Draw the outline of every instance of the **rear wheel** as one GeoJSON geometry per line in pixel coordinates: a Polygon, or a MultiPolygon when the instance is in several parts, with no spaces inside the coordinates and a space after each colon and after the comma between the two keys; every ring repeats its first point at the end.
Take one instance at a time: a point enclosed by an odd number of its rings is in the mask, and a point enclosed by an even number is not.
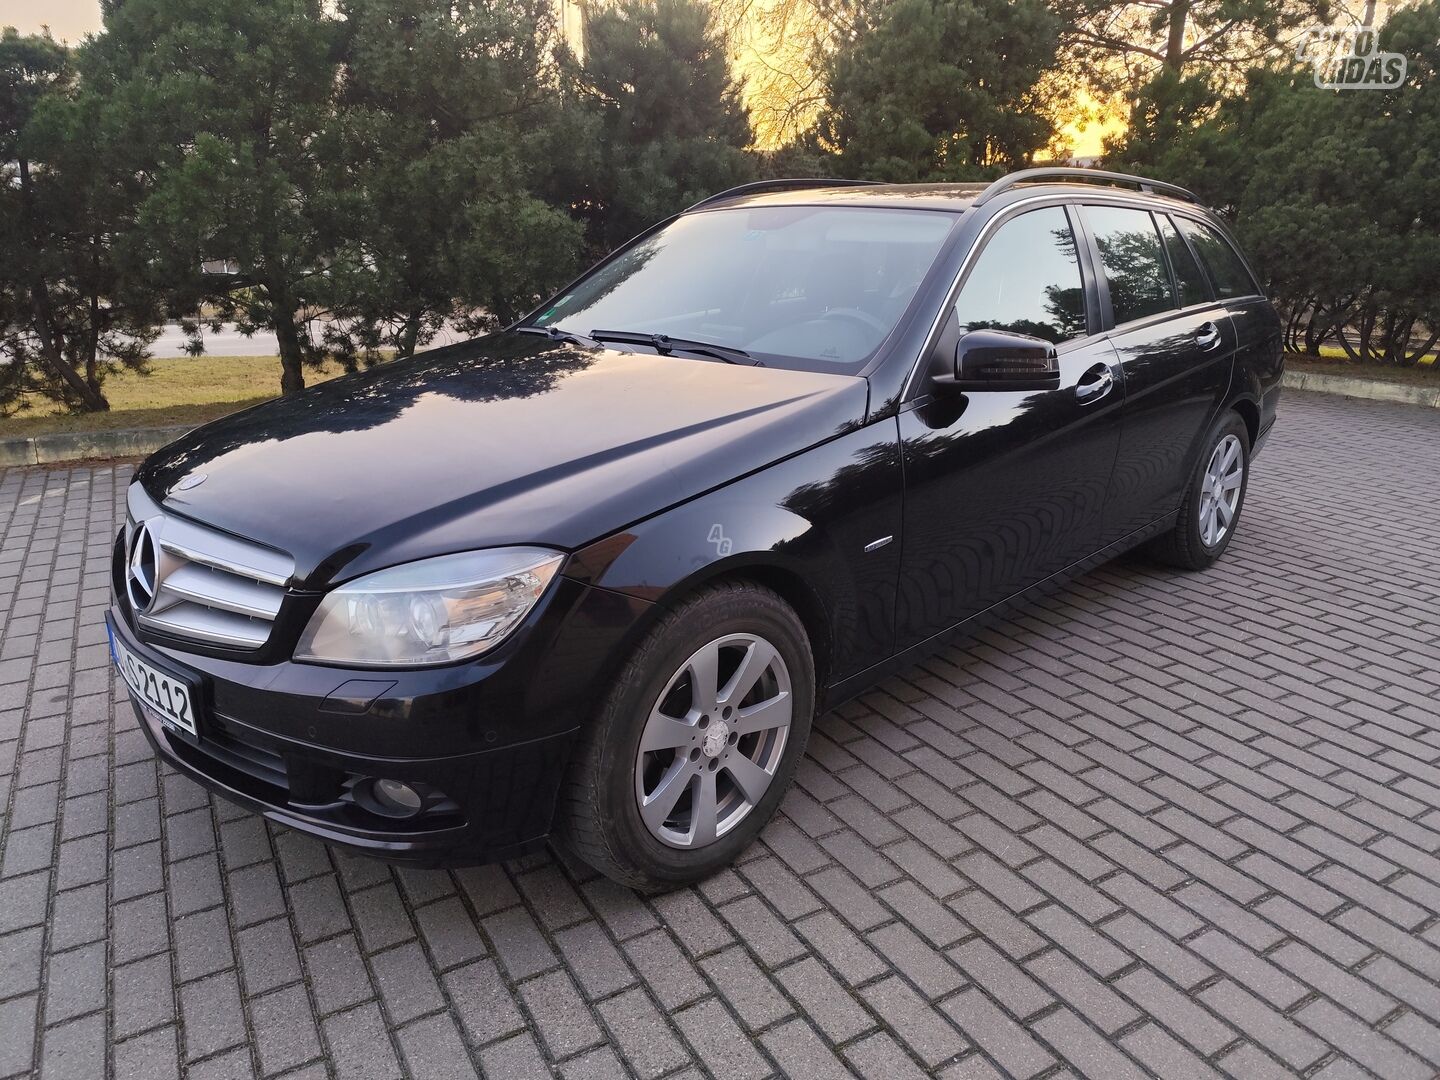
{"type": "Polygon", "coordinates": [[[580,858],[616,881],[646,891],[657,891],[698,881],[733,861],[773,815],[803,751],[814,705],[814,664],[803,626],[793,611],[773,592],[749,583],[725,583],[701,591],[664,616],[632,655],[577,750],[557,822],[560,838],[580,858]]]}
{"type": "Polygon", "coordinates": [[[1200,570],[1213,565],[1228,546],[1238,524],[1247,489],[1250,445],[1247,425],[1237,413],[1229,412],[1220,418],[1212,429],[1194,470],[1174,528],[1151,544],[1150,552],[1160,561],[1183,569],[1200,570]]]}

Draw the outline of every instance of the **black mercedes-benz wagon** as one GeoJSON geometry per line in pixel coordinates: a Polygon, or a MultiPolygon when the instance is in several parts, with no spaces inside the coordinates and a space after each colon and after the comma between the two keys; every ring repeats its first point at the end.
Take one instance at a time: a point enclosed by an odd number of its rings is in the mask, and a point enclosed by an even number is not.
{"type": "Polygon", "coordinates": [[[1275,421],[1281,366],[1280,322],[1222,224],[1186,191],[1156,181],[1086,170],[1038,169],[983,185],[897,186],[802,180],[757,183],[722,193],[649,230],[508,330],[343,378],[196,429],[143,463],[128,494],[128,519],[115,544],[111,644],[144,730],[164,761],[225,797],[319,838],[406,863],[449,864],[507,858],[555,835],[582,859],[621,882],[653,890],[699,879],[734,859],[775,812],[802,754],[813,716],[984,619],[1142,542],[1168,563],[1198,571],[1221,556],[1238,526],[1251,461],[1275,421]]]}

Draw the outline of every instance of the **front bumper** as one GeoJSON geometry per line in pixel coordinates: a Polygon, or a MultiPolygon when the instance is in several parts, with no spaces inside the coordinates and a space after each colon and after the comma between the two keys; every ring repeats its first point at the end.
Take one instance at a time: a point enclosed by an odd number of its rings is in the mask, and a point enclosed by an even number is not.
{"type": "Polygon", "coordinates": [[[198,725],[197,736],[178,730],[131,698],[139,723],[161,760],[203,786],[282,825],[394,862],[428,866],[469,865],[512,857],[538,846],[547,835],[576,728],[591,709],[609,655],[621,642],[644,603],[563,579],[529,633],[495,658],[452,666],[381,673],[293,663],[250,664],[193,654],[146,641],[136,633],[118,604],[106,614],[110,632],[137,658],[190,686],[198,725]],[[405,820],[382,816],[363,796],[368,778],[400,780],[431,793],[423,813],[405,820]]]}

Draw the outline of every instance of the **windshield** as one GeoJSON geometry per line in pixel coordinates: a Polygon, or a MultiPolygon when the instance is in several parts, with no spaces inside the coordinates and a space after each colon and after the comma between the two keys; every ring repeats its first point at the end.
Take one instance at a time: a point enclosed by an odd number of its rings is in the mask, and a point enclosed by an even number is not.
{"type": "Polygon", "coordinates": [[[533,324],[585,336],[599,330],[655,334],[742,350],[764,364],[854,373],[869,360],[905,312],[958,217],[950,213],[846,206],[771,206],[696,213],[680,218],[611,259],[538,316],[533,324]]]}

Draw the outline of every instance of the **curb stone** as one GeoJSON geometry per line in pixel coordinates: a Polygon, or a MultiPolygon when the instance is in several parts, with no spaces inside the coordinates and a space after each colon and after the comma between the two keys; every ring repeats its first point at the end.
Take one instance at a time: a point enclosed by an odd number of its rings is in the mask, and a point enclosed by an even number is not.
{"type": "MultiPolygon", "coordinates": [[[[0,440],[0,468],[55,463],[74,460],[144,456],[157,450],[190,430],[192,426],[174,426],[162,428],[80,433],[57,433],[20,439],[0,440]]],[[[1281,386],[1292,389],[1408,404],[1440,409],[1440,389],[1307,372],[1285,371],[1281,386]]]]}
{"type": "Polygon", "coordinates": [[[143,456],[157,450],[192,429],[194,424],[159,428],[112,431],[55,433],[20,439],[0,440],[0,467],[36,465],[86,459],[143,456]]]}
{"type": "Polygon", "coordinates": [[[1420,386],[1307,372],[1286,370],[1282,379],[1282,387],[1299,390],[1342,395],[1357,398],[1402,403],[1440,409],[1440,390],[1420,386]]]}

